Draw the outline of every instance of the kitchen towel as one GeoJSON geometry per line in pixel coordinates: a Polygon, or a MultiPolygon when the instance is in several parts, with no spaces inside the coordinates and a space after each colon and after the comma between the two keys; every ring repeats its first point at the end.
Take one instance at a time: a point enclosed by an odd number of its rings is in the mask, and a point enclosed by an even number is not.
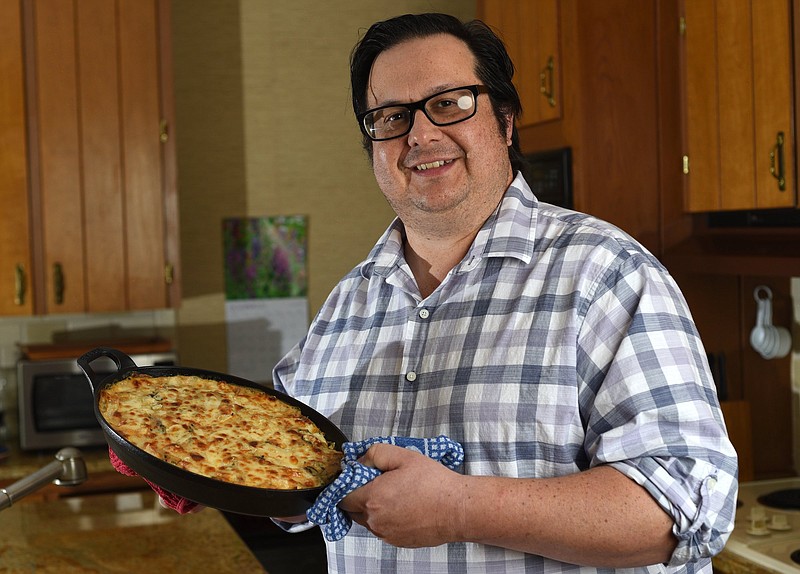
{"type": "MultiPolygon", "coordinates": [[[[142,478],[160,498],[161,504],[170,509],[174,510],[180,514],[188,514],[203,507],[199,504],[170,492],[142,477],[142,478]]],[[[136,472],[129,467],[109,448],[109,458],[112,465],[117,472],[127,476],[139,476],[136,472]]]]}
{"type": "Polygon", "coordinates": [[[464,461],[464,451],[462,445],[443,435],[434,438],[386,437],[374,437],[363,441],[343,443],[343,471],[319,496],[306,514],[310,521],[320,526],[327,541],[337,541],[344,537],[352,525],[352,520],[337,506],[342,499],[356,489],[368,483],[381,474],[380,470],[360,464],[357,459],[364,455],[371,446],[378,443],[386,443],[414,450],[442,463],[450,469],[458,468],[464,461]]]}

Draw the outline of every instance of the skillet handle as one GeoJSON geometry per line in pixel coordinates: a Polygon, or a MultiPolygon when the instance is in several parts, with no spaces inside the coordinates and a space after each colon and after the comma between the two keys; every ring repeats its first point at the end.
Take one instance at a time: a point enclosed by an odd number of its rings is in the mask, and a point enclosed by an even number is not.
{"type": "Polygon", "coordinates": [[[93,392],[97,384],[107,377],[110,373],[104,373],[100,376],[91,368],[90,363],[101,357],[108,357],[114,362],[117,368],[117,372],[124,369],[133,368],[137,366],[133,360],[127,354],[112,348],[102,347],[98,347],[86,353],[77,359],[77,364],[83,371],[88,379],[93,392]]]}

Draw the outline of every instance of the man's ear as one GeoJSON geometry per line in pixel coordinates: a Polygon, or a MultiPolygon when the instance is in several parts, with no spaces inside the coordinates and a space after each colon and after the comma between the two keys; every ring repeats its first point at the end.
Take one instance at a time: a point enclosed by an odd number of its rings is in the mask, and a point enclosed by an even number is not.
{"type": "Polygon", "coordinates": [[[514,114],[506,114],[505,116],[506,130],[505,128],[506,143],[509,148],[512,144],[512,140],[514,125],[514,114]]]}

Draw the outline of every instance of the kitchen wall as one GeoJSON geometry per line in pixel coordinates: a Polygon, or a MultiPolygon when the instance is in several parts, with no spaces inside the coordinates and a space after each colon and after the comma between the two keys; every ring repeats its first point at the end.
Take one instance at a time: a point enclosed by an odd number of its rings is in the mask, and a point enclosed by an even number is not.
{"type": "Polygon", "coordinates": [[[376,186],[366,157],[360,146],[360,135],[350,107],[348,56],[363,31],[375,21],[407,12],[444,11],[465,19],[475,17],[475,2],[460,0],[374,0],[265,2],[261,0],[173,0],[173,30],[183,281],[183,303],[177,314],[177,332],[183,364],[223,371],[227,365],[220,223],[223,217],[301,214],[309,217],[309,307],[313,315],[337,280],[362,259],[394,216],[376,186]]]}

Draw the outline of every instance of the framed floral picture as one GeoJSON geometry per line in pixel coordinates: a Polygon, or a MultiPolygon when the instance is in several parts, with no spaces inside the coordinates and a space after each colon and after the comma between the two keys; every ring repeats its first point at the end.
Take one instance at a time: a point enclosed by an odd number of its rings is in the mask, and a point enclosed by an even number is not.
{"type": "Polygon", "coordinates": [[[307,260],[307,216],[294,215],[251,218],[228,218],[223,220],[225,294],[227,300],[297,297],[306,297],[308,285],[307,260]]]}

